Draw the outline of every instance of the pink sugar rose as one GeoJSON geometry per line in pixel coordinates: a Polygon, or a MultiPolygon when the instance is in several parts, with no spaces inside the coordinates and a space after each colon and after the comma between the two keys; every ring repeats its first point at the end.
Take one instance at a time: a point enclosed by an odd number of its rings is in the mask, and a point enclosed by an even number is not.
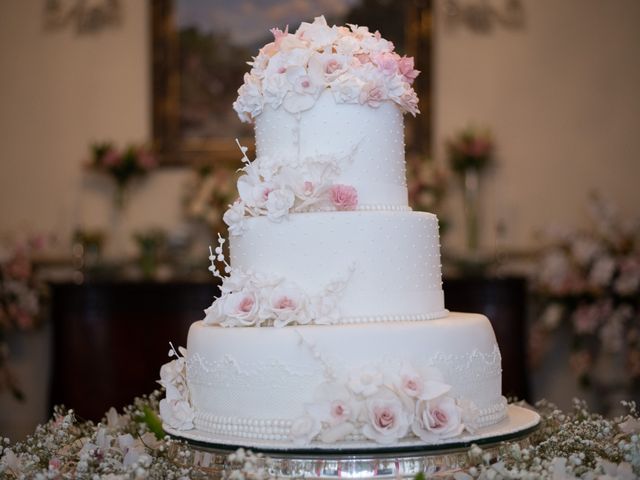
{"type": "Polygon", "coordinates": [[[398,70],[403,77],[407,83],[412,84],[413,82],[420,72],[420,71],[414,69],[414,61],[413,57],[408,57],[404,56],[398,60],[398,70]]]}
{"type": "Polygon", "coordinates": [[[443,439],[455,437],[461,434],[465,428],[462,422],[462,410],[451,397],[443,396],[433,400],[420,400],[416,406],[416,414],[412,427],[413,433],[424,441],[431,442],[443,439]]]}
{"type": "Polygon", "coordinates": [[[392,53],[385,52],[377,54],[373,57],[373,61],[381,72],[386,75],[391,75],[395,74],[398,70],[400,58],[398,54],[392,53]]]}
{"type": "Polygon", "coordinates": [[[332,204],[340,211],[353,210],[355,209],[358,203],[358,196],[357,191],[353,186],[338,184],[332,186],[330,189],[330,196],[332,204]]]}
{"type": "Polygon", "coordinates": [[[368,83],[364,85],[360,94],[360,100],[359,98],[361,104],[367,104],[372,107],[376,108],[380,106],[382,102],[387,98],[386,94],[382,87],[373,83],[368,83]]]}
{"type": "Polygon", "coordinates": [[[394,442],[403,437],[407,434],[412,418],[411,413],[406,410],[401,400],[390,392],[380,392],[382,393],[366,401],[366,415],[368,421],[361,432],[367,437],[381,444],[389,444],[394,442]]]}

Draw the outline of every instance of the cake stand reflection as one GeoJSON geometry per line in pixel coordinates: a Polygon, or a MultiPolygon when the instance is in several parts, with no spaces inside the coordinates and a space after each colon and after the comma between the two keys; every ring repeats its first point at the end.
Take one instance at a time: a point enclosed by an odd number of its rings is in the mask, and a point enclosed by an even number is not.
{"type": "MultiPolygon", "coordinates": [[[[497,458],[503,450],[516,443],[523,449],[531,444],[532,436],[539,427],[540,416],[531,409],[509,404],[509,414],[507,419],[494,427],[486,430],[473,439],[436,445],[412,445],[388,448],[370,449],[361,448],[345,449],[272,449],[250,448],[259,457],[252,457],[252,468],[263,470],[266,475],[254,478],[299,479],[410,479],[421,473],[428,477],[448,478],[470,466],[469,449],[476,444],[492,458],[497,458]]],[[[206,474],[210,478],[226,478],[236,469],[241,468],[243,462],[231,462],[228,456],[237,450],[238,446],[212,444],[192,439],[176,437],[187,441],[193,450],[192,466],[206,474]]]]}

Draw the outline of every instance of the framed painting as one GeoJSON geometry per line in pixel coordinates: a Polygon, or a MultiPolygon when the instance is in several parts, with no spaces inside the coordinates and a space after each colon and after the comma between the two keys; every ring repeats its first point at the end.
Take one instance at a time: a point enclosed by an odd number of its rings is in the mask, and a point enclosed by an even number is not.
{"type": "MultiPolygon", "coordinates": [[[[431,1],[407,0],[395,1],[384,0],[151,0],[153,122],[154,146],[163,165],[211,165],[217,163],[239,162],[240,156],[235,143],[236,137],[248,146],[253,146],[253,131],[251,126],[240,122],[232,107],[244,74],[250,67],[246,63],[271,37],[269,30],[274,27],[296,29],[301,21],[311,21],[315,16],[324,15],[329,23],[367,25],[372,31],[380,30],[386,38],[394,42],[398,51],[414,56],[417,68],[422,71],[415,86],[419,96],[421,112],[428,112],[430,108],[431,24],[431,1]]],[[[407,147],[426,154],[430,147],[429,114],[424,114],[414,119],[407,117],[407,147]]]]}

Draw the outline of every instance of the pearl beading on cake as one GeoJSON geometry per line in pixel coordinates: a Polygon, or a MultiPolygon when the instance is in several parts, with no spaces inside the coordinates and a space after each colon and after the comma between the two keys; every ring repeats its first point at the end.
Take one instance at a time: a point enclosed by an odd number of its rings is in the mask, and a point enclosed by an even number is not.
{"type": "Polygon", "coordinates": [[[449,313],[446,309],[441,311],[410,315],[393,315],[371,316],[363,316],[345,317],[336,322],[340,324],[375,323],[380,322],[401,322],[424,321],[445,317],[449,313]]]}
{"type": "MultiPolygon", "coordinates": [[[[225,437],[235,437],[243,439],[257,440],[286,441],[290,439],[290,433],[293,421],[285,419],[264,419],[215,415],[203,412],[196,412],[194,422],[197,429],[225,437]]],[[[476,428],[481,428],[492,425],[502,420],[506,416],[507,400],[502,396],[500,401],[494,405],[477,411],[477,417],[474,423],[476,428]]],[[[357,434],[352,434],[345,438],[346,441],[358,441],[367,440],[364,436],[357,434]]],[[[416,438],[411,433],[403,438],[416,438]]]]}
{"type": "MultiPolygon", "coordinates": [[[[411,207],[404,205],[385,205],[367,204],[358,205],[354,210],[357,211],[395,211],[408,212],[413,211],[411,207]]],[[[326,206],[328,207],[314,208],[310,209],[306,212],[302,212],[304,213],[333,212],[338,210],[334,207],[326,206]]],[[[293,212],[294,215],[297,212],[293,212]]]]}

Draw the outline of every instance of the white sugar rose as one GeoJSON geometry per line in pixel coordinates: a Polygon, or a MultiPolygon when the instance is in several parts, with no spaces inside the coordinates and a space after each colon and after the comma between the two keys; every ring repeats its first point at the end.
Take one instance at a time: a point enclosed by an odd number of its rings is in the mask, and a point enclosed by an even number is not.
{"type": "Polygon", "coordinates": [[[278,188],[268,193],[268,195],[265,206],[267,211],[267,217],[271,220],[277,222],[281,221],[283,218],[287,217],[290,210],[293,206],[295,201],[295,195],[291,190],[284,188],[278,188]]]}
{"type": "Polygon", "coordinates": [[[308,63],[311,53],[307,48],[296,48],[286,51],[282,51],[273,56],[269,61],[267,68],[265,70],[265,78],[286,74],[294,67],[299,67],[304,68],[308,63]]]}
{"type": "Polygon", "coordinates": [[[304,324],[309,323],[310,319],[305,310],[306,299],[304,293],[296,286],[288,282],[274,288],[269,299],[269,305],[271,313],[275,316],[274,327],[281,327],[293,322],[300,324],[304,324]]]}
{"type": "Polygon", "coordinates": [[[359,102],[361,93],[364,83],[361,79],[349,73],[345,73],[332,82],[330,86],[334,99],[338,103],[346,103],[351,104],[359,102]]]}
{"type": "Polygon", "coordinates": [[[313,438],[317,436],[321,429],[320,422],[309,415],[304,415],[294,420],[289,433],[290,438],[295,445],[306,445],[310,443],[313,438]]]}
{"type": "Polygon", "coordinates": [[[329,82],[334,80],[346,72],[350,64],[351,57],[329,53],[313,53],[309,59],[308,70],[317,78],[323,78],[329,82]]]}
{"type": "Polygon", "coordinates": [[[335,48],[337,54],[347,56],[351,56],[357,53],[361,50],[361,43],[358,39],[351,35],[346,35],[341,37],[336,41],[335,48]]]}
{"type": "Polygon", "coordinates": [[[244,231],[245,227],[245,204],[241,201],[237,201],[227,209],[223,216],[223,221],[228,227],[229,234],[235,236],[241,235],[244,231]]]}
{"type": "Polygon", "coordinates": [[[365,368],[355,370],[349,375],[348,386],[354,393],[366,396],[370,396],[376,393],[382,384],[383,382],[383,374],[379,370],[372,367],[363,367],[365,368]]]}
{"type": "Polygon", "coordinates": [[[366,400],[366,412],[367,422],[361,432],[368,438],[382,444],[391,444],[404,437],[407,433],[411,424],[413,414],[408,410],[404,404],[392,391],[384,389],[366,400]]]}
{"type": "Polygon", "coordinates": [[[380,106],[384,100],[388,99],[387,90],[383,83],[367,82],[362,87],[359,98],[359,102],[362,104],[366,104],[372,107],[376,108],[380,106]]]}
{"type": "Polygon", "coordinates": [[[234,325],[239,324],[243,326],[251,325],[255,323],[259,306],[256,296],[252,293],[242,291],[229,294],[224,300],[223,307],[223,314],[229,319],[222,324],[228,323],[228,320],[232,320],[234,325]]]}
{"type": "Polygon", "coordinates": [[[432,442],[458,436],[463,432],[464,428],[462,421],[462,409],[458,406],[453,398],[446,396],[442,396],[432,400],[421,400],[417,402],[415,416],[412,426],[413,433],[425,442],[432,442]]]}

